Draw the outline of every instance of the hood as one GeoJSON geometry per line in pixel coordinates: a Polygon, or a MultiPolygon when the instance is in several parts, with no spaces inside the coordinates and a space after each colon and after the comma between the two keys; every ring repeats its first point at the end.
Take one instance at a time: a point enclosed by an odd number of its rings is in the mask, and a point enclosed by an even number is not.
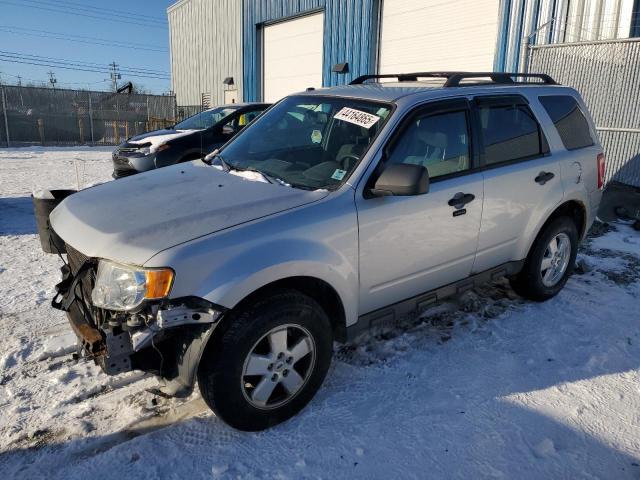
{"type": "Polygon", "coordinates": [[[50,215],[51,224],[56,233],[68,244],[87,256],[105,258],[124,263],[142,265],[158,252],[184,242],[250,221],[319,200],[327,195],[328,191],[308,191],[248,179],[222,171],[197,160],[144,173],[83,190],[65,199],[50,215]]]}
{"type": "Polygon", "coordinates": [[[133,137],[127,141],[128,144],[137,145],[150,145],[152,154],[162,144],[174,139],[190,135],[201,130],[194,129],[190,130],[184,130],[164,129],[145,133],[133,137]]]}

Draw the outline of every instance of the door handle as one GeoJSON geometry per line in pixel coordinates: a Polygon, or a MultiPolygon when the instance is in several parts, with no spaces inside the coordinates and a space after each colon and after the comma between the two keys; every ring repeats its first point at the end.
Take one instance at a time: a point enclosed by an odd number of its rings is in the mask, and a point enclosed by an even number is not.
{"type": "Polygon", "coordinates": [[[473,201],[476,198],[473,194],[458,192],[448,202],[449,205],[457,209],[462,209],[467,204],[473,201]]]}
{"type": "Polygon", "coordinates": [[[555,177],[554,173],[542,171],[534,178],[535,182],[541,185],[545,184],[549,181],[555,177]]]}

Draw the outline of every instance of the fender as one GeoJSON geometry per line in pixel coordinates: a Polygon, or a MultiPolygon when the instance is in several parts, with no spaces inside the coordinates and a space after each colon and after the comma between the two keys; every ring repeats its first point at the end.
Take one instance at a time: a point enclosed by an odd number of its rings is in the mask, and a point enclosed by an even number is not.
{"type": "Polygon", "coordinates": [[[273,282],[291,277],[304,276],[320,279],[333,287],[344,305],[347,325],[357,320],[359,295],[358,268],[358,228],[352,190],[343,195],[338,195],[329,202],[320,201],[311,203],[298,208],[246,223],[187,242],[158,253],[144,264],[149,267],[171,265],[176,273],[176,281],[170,297],[196,296],[226,308],[233,308],[243,299],[260,288],[273,282]]]}
{"type": "MultiPolygon", "coordinates": [[[[327,248],[318,242],[297,239],[293,240],[263,243],[243,252],[239,255],[228,259],[220,265],[203,281],[203,285],[214,285],[210,290],[204,288],[197,292],[196,296],[227,309],[232,309],[250,294],[263,287],[278,280],[299,276],[313,277],[326,282],[335,289],[342,303],[347,321],[346,327],[357,322],[358,291],[348,286],[358,285],[356,272],[340,254],[327,248]],[[265,251],[278,254],[265,256],[265,251]],[[230,279],[221,283],[218,279],[230,279]]],[[[183,397],[189,395],[193,389],[202,355],[215,331],[217,323],[200,329],[187,332],[183,342],[178,342],[182,349],[177,356],[177,376],[166,382],[159,391],[162,395],[183,397]]]]}
{"type": "Polygon", "coordinates": [[[325,282],[335,289],[343,304],[348,325],[357,320],[358,291],[353,287],[358,285],[357,272],[353,264],[341,253],[331,250],[321,243],[303,239],[292,239],[263,243],[243,252],[238,256],[226,259],[202,284],[203,288],[197,291],[196,295],[218,305],[231,309],[253,292],[273,282],[293,277],[303,276],[316,278],[325,282]],[[271,252],[268,256],[264,252],[271,252]]]}

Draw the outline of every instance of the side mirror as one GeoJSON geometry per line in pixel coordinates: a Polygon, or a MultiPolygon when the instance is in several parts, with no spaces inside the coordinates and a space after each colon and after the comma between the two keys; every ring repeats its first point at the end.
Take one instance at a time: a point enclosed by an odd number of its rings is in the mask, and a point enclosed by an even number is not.
{"type": "Polygon", "coordinates": [[[424,166],[411,164],[392,164],[385,168],[375,183],[374,187],[370,191],[371,196],[410,196],[428,193],[429,189],[429,175],[427,170],[424,166]]]}
{"type": "Polygon", "coordinates": [[[232,126],[228,125],[224,125],[221,129],[221,133],[224,135],[231,136],[235,134],[237,132],[236,131],[232,126]]]}

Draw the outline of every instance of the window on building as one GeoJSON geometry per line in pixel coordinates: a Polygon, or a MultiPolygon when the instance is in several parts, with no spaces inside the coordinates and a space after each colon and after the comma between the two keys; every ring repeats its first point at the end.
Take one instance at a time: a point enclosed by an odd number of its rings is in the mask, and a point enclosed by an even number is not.
{"type": "Polygon", "coordinates": [[[528,106],[521,104],[504,104],[480,106],[479,112],[480,116],[481,134],[484,146],[484,158],[487,165],[497,164],[541,156],[548,152],[548,148],[544,134],[528,106]]]}
{"type": "Polygon", "coordinates": [[[465,111],[459,111],[440,114],[419,116],[405,129],[394,146],[386,163],[397,164],[401,163],[421,165],[427,168],[430,178],[434,178],[470,169],[470,158],[468,134],[467,115],[465,111]]]}
{"type": "Polygon", "coordinates": [[[571,150],[592,146],[594,143],[587,120],[573,97],[566,95],[556,95],[552,96],[542,96],[538,98],[554,123],[559,134],[566,149],[571,150]]]}

